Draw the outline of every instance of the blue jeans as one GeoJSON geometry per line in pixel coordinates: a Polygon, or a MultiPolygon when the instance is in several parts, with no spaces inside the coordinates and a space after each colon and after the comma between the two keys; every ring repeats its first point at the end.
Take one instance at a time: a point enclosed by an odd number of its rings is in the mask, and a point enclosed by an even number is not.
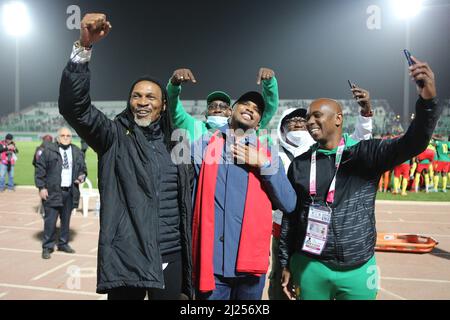
{"type": "Polygon", "coordinates": [[[217,275],[215,275],[215,280],[216,290],[204,293],[198,292],[196,294],[197,299],[202,300],[261,300],[265,284],[265,275],[259,276],[261,277],[250,275],[241,277],[227,278],[217,275]]]}
{"type": "Polygon", "coordinates": [[[10,170],[9,172],[8,170],[8,166],[2,163],[0,165],[0,191],[3,191],[5,188],[5,177],[8,172],[8,189],[13,190],[14,188],[14,165],[11,165],[10,170]]]}

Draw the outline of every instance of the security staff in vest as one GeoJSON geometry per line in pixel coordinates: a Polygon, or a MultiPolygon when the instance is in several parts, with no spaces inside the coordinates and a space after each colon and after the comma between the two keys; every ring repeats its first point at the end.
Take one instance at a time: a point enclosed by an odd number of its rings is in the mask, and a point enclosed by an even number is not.
{"type": "Polygon", "coordinates": [[[79,184],[84,182],[87,174],[86,166],[82,152],[78,147],[72,144],[72,134],[70,129],[63,127],[58,130],[56,143],[45,142],[43,152],[36,162],[35,171],[35,183],[43,203],[45,213],[44,218],[44,229],[42,259],[49,259],[54,250],[55,242],[55,235],[57,219],[59,214],[61,228],[58,242],[57,244],[58,250],[68,253],[75,253],[75,250],[70,247],[69,242],[69,230],[71,214],[72,210],[78,207],[79,197],[80,197],[79,184]]]}

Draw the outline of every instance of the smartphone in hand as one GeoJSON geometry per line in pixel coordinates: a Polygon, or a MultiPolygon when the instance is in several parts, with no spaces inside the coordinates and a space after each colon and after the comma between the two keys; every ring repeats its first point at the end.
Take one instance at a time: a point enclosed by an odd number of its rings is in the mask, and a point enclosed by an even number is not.
{"type": "MultiPolygon", "coordinates": [[[[357,85],[353,83],[349,80],[347,80],[351,90],[357,87],[357,85]]],[[[357,100],[356,96],[353,94],[353,96],[355,100],[357,100]]],[[[353,91],[351,92],[353,93],[353,91]]]]}
{"type": "Polygon", "coordinates": [[[348,82],[348,83],[350,87],[350,89],[353,89],[353,85],[354,86],[350,81],[349,79],[348,82]]]}
{"type": "MultiPolygon", "coordinates": [[[[403,51],[407,60],[409,66],[411,66],[415,64],[415,63],[411,58],[411,53],[406,49],[403,50],[403,51]]],[[[424,84],[424,81],[422,80],[417,80],[416,83],[419,87],[423,88],[424,84]]]]}

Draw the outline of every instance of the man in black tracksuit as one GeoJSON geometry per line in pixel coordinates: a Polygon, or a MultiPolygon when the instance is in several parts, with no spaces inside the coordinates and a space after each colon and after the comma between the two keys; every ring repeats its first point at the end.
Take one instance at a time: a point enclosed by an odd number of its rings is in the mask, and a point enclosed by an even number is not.
{"type": "Polygon", "coordinates": [[[39,194],[42,200],[44,211],[44,226],[42,259],[49,259],[54,249],[55,243],[55,235],[57,219],[59,214],[61,225],[59,239],[57,244],[58,250],[68,253],[76,253],[69,244],[69,230],[71,214],[72,210],[78,207],[80,195],[79,184],[84,182],[87,172],[83,154],[79,148],[71,143],[72,137],[70,129],[66,128],[59,128],[57,140],[55,143],[47,142],[43,143],[40,156],[35,163],[35,185],[39,190],[39,194]]]}
{"type": "Polygon", "coordinates": [[[189,165],[176,165],[172,162],[170,153],[172,146],[170,138],[172,130],[165,89],[155,80],[149,77],[138,79],[131,87],[127,108],[112,121],[90,103],[90,72],[88,67],[92,44],[105,37],[111,27],[104,14],[88,14],[83,18],[80,40],[75,43],[71,58],[63,73],[60,87],[59,110],[66,120],[98,155],[99,188],[101,199],[97,279],[97,293],[108,293],[108,299],[144,299],[147,294],[150,299],[179,299],[182,294],[192,298],[191,271],[191,221],[192,217],[191,198],[193,178],[193,168],[189,165]]]}
{"type": "Polygon", "coordinates": [[[375,203],[377,184],[382,173],[391,169],[425,150],[431,137],[442,108],[437,104],[434,74],[426,63],[415,60],[416,64],[410,67],[411,76],[417,81],[421,79],[424,83],[423,87],[417,86],[419,95],[416,105],[416,116],[405,135],[397,139],[385,140],[371,140],[356,142],[346,135],[342,135],[342,110],[336,101],[329,99],[318,99],[310,105],[307,116],[307,129],[316,142],[309,151],[294,159],[288,171],[288,177],[297,193],[298,199],[296,212],[283,218],[280,245],[280,261],[283,268],[283,285],[286,295],[293,299],[292,287],[289,281],[298,286],[297,299],[375,299],[378,288],[378,275],[374,253],[376,240],[375,217],[375,203]]]}

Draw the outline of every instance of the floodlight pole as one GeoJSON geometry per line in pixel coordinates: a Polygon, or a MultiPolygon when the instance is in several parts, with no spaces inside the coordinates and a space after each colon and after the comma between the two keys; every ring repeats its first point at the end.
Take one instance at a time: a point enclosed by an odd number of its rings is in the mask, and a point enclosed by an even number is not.
{"type": "Polygon", "coordinates": [[[19,38],[20,37],[16,36],[15,41],[15,90],[15,112],[18,113],[20,112],[20,69],[19,48],[19,38]]]}
{"type": "MultiPolygon", "coordinates": [[[[403,109],[403,115],[402,119],[403,129],[405,129],[409,126],[410,118],[409,107],[410,101],[410,87],[409,66],[406,60],[407,59],[404,59],[406,67],[403,69],[405,70],[404,75],[404,86],[403,109]]],[[[411,50],[410,49],[410,23],[409,19],[406,19],[405,24],[406,28],[405,49],[411,50]]]]}

